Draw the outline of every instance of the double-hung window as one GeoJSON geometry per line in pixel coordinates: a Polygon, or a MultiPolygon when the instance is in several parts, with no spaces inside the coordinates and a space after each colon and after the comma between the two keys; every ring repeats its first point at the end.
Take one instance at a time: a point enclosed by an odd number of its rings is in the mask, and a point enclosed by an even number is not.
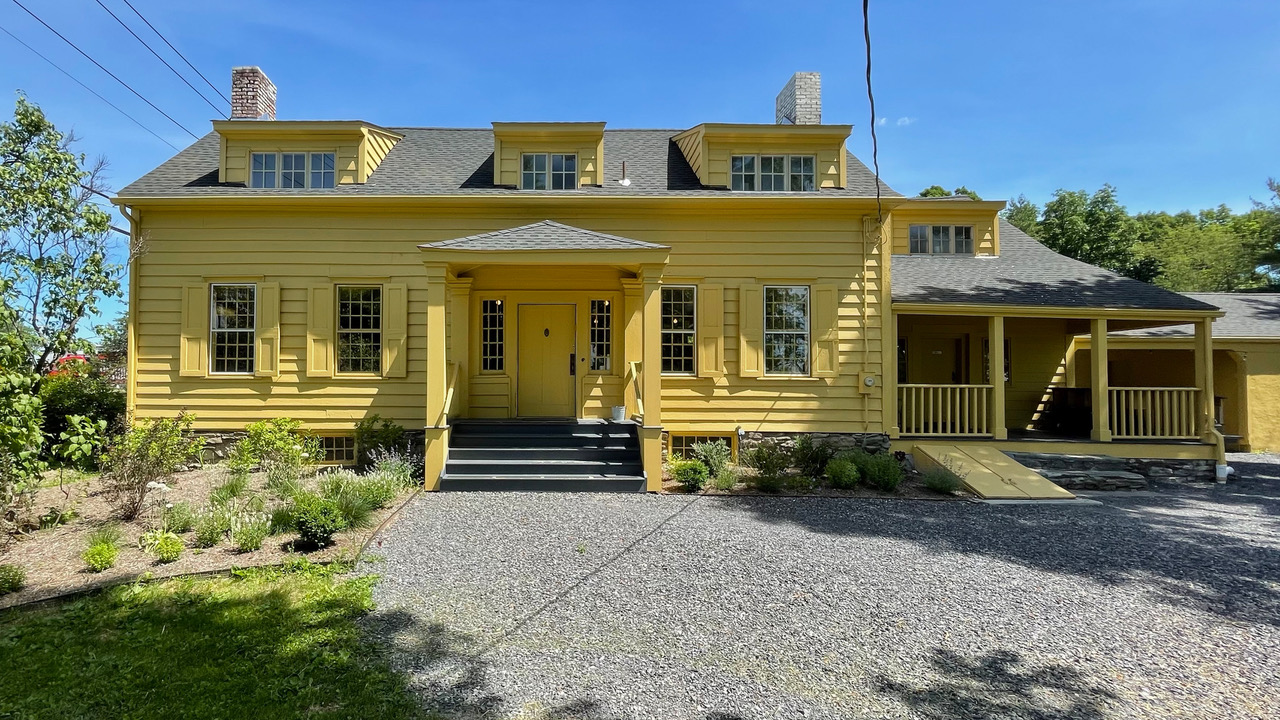
{"type": "Polygon", "coordinates": [[[765,358],[765,374],[794,375],[808,375],[810,363],[810,317],[809,288],[805,286],[766,286],[764,302],[765,358]]]}
{"type": "Polygon", "coordinates": [[[381,330],[382,312],[382,288],[378,286],[338,286],[337,369],[339,373],[374,375],[382,373],[382,334],[381,330]]]}
{"type": "Polygon", "coordinates": [[[612,332],[612,313],[611,300],[590,300],[590,371],[608,372],[611,368],[612,332]]]}
{"type": "Polygon", "coordinates": [[[690,375],[695,374],[696,308],[696,288],[692,286],[663,286],[661,290],[661,343],[662,373],[690,375]]]}
{"type": "Polygon", "coordinates": [[[540,190],[551,189],[555,190],[574,189],[578,187],[576,154],[550,153],[524,153],[521,162],[521,189],[532,190],[540,190]]]}
{"type": "Polygon", "coordinates": [[[815,175],[815,156],[807,155],[733,155],[730,161],[730,186],[733,191],[768,191],[777,192],[786,191],[807,192],[816,190],[815,175]]]}
{"type": "Polygon", "coordinates": [[[937,254],[973,254],[974,250],[972,226],[930,225],[910,225],[909,230],[909,238],[910,252],[914,254],[928,253],[937,254]]]}
{"type": "Polygon", "coordinates": [[[254,373],[256,318],[256,284],[213,284],[211,288],[211,307],[210,370],[212,374],[250,374],[254,373]]]}
{"type": "Polygon", "coordinates": [[[335,168],[335,152],[287,152],[285,153],[251,153],[250,166],[250,187],[271,189],[334,188],[336,179],[335,168]]]}

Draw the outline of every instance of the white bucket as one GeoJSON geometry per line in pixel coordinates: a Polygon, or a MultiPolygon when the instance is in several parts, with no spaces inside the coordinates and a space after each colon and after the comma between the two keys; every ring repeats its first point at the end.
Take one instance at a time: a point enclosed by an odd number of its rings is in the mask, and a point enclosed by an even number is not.
{"type": "Polygon", "coordinates": [[[626,418],[626,407],[622,405],[612,406],[612,421],[617,422],[623,422],[626,418]]]}

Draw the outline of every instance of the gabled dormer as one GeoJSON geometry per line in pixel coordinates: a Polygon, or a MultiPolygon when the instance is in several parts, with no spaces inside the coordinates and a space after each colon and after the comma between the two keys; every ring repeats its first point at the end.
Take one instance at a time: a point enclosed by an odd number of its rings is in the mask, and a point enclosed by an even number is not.
{"type": "Polygon", "coordinates": [[[850,125],[784,125],[704,123],[677,135],[674,140],[704,186],[743,191],[763,191],[770,192],[793,191],[807,192],[825,188],[843,188],[846,183],[846,161],[845,142],[852,129],[850,125]]]}
{"type": "Polygon", "coordinates": [[[604,144],[604,122],[494,122],[494,184],[498,186],[530,190],[570,190],[588,186],[600,186],[603,182],[604,144]]]}
{"type": "Polygon", "coordinates": [[[275,119],[276,88],[258,67],[238,67],[233,70],[232,93],[232,120],[213,121],[213,128],[220,135],[219,182],[244,185],[265,190],[317,189],[330,188],[340,184],[365,183],[402,135],[363,121],[279,121],[275,119]]]}

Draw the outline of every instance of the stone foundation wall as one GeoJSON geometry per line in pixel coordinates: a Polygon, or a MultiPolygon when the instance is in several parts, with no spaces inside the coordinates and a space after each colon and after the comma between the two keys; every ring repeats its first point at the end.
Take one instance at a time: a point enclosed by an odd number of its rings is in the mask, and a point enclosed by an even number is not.
{"type": "MultiPolygon", "coordinates": [[[[246,437],[247,433],[243,431],[194,431],[194,436],[203,438],[204,446],[201,452],[200,461],[204,463],[214,463],[225,460],[232,447],[240,440],[246,437]]],[[[410,451],[416,454],[425,454],[425,438],[426,434],[424,430],[406,430],[405,434],[410,451]]]]}
{"type": "Polygon", "coordinates": [[[790,450],[794,445],[795,438],[799,435],[808,435],[816,442],[826,442],[840,450],[862,449],[873,454],[889,451],[890,445],[889,435],[882,433],[836,433],[822,432],[802,433],[746,432],[740,439],[740,452],[753,447],[766,440],[774,441],[783,449],[790,450]]]}
{"type": "Polygon", "coordinates": [[[1215,481],[1215,462],[1211,460],[1129,458],[1089,455],[1072,455],[1022,452],[1007,452],[1009,457],[1038,472],[1048,479],[1065,488],[1073,490],[1147,490],[1153,482],[1206,483],[1215,481]]]}

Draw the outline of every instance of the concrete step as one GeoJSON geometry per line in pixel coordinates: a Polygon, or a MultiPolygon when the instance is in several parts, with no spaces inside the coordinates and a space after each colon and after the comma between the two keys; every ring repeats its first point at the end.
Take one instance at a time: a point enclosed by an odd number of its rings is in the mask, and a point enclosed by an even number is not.
{"type": "Polygon", "coordinates": [[[645,492],[645,482],[643,476],[601,477],[572,475],[568,476],[513,477],[474,475],[456,475],[446,474],[441,477],[440,490],[460,492],[571,492],[624,493],[645,492]]]}
{"type": "Polygon", "coordinates": [[[594,432],[585,431],[572,434],[534,434],[530,433],[514,434],[481,433],[451,434],[450,447],[480,448],[509,446],[558,448],[569,447],[599,447],[620,446],[638,450],[639,442],[635,435],[624,431],[604,432],[594,432]]]}
{"type": "Polygon", "coordinates": [[[554,475],[561,476],[638,476],[643,474],[643,468],[638,457],[618,462],[579,459],[538,461],[496,459],[489,457],[480,459],[448,459],[445,472],[451,475],[484,475],[504,477],[518,477],[554,475]]]}
{"type": "Polygon", "coordinates": [[[452,447],[449,452],[449,460],[482,460],[486,459],[503,460],[550,461],[569,460],[587,460],[611,462],[623,462],[634,461],[639,448],[613,444],[609,445],[594,445],[543,447],[452,447]]]}

